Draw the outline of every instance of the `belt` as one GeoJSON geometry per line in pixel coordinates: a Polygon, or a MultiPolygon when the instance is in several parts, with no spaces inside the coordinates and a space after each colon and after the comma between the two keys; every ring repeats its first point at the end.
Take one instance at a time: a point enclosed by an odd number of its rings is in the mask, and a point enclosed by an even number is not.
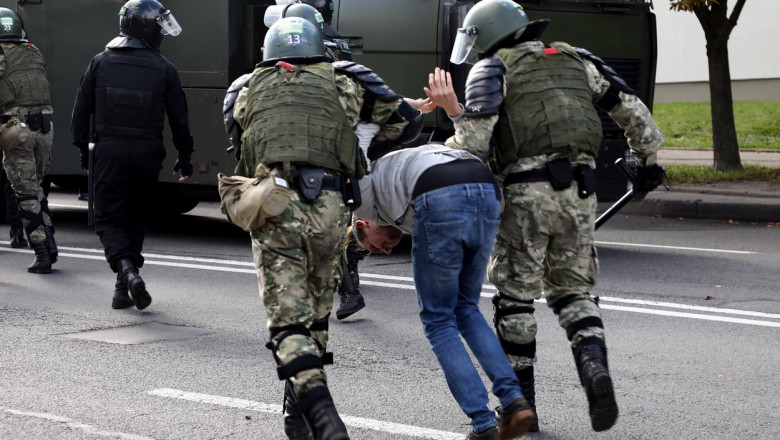
{"type": "Polygon", "coordinates": [[[429,168],[422,173],[415,184],[412,195],[413,199],[421,194],[449,186],[460,184],[475,184],[486,183],[495,185],[495,180],[490,170],[481,161],[474,159],[467,159],[465,160],[455,160],[441,164],[435,165],[429,168]]]}
{"type": "Polygon", "coordinates": [[[343,188],[343,181],[342,177],[338,176],[324,175],[322,182],[321,190],[341,191],[343,188]]]}
{"type": "MultiPolygon", "coordinates": [[[[514,184],[520,183],[539,182],[546,182],[550,181],[550,174],[548,168],[539,168],[510,174],[505,178],[503,183],[504,187],[514,184]]],[[[572,172],[576,179],[578,170],[582,168],[590,169],[589,165],[572,165],[572,172]]]]}
{"type": "Polygon", "coordinates": [[[29,112],[27,116],[13,115],[0,115],[0,124],[5,124],[13,118],[16,117],[28,125],[31,131],[39,131],[43,133],[48,133],[51,127],[51,113],[45,114],[41,113],[39,118],[35,118],[37,122],[33,123],[33,122],[29,117],[29,112]]]}

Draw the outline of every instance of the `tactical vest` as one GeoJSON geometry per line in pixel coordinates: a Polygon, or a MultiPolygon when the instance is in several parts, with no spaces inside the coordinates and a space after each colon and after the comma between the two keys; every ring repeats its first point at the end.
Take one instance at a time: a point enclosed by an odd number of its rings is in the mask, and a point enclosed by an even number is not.
{"type": "Polygon", "coordinates": [[[564,43],[552,43],[550,48],[534,50],[513,48],[499,50],[496,55],[506,67],[507,94],[499,113],[499,119],[493,135],[495,160],[501,170],[516,162],[519,158],[555,153],[564,153],[574,157],[580,152],[587,152],[595,157],[599,150],[602,137],[601,121],[592,103],[592,94],[583,63],[572,47],[564,43]]]}
{"type": "Polygon", "coordinates": [[[17,106],[24,107],[39,107],[51,105],[49,80],[47,79],[44,59],[38,48],[29,43],[0,43],[3,52],[6,56],[6,70],[0,82],[0,112],[4,112],[9,109],[17,106]]]}
{"type": "Polygon", "coordinates": [[[249,147],[256,163],[272,164],[283,163],[286,170],[292,164],[305,164],[328,169],[341,174],[362,177],[366,170],[365,160],[357,145],[356,138],[339,98],[332,65],[328,62],[297,67],[292,71],[280,66],[275,66],[255,69],[250,85],[244,122],[246,126],[242,140],[245,149],[249,147]]]}
{"type": "Polygon", "coordinates": [[[104,137],[123,137],[141,139],[150,139],[161,138],[164,127],[166,80],[166,58],[149,50],[122,50],[106,50],[95,74],[95,130],[99,138],[104,137]]]}

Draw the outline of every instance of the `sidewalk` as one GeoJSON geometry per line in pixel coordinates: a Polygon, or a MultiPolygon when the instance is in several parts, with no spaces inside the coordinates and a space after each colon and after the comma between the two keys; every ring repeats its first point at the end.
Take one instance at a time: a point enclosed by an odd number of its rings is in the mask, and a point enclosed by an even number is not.
{"type": "MultiPolygon", "coordinates": [[[[621,210],[619,214],[625,214],[702,219],[743,221],[754,222],[780,222],[780,182],[724,182],[711,184],[689,185],[675,185],[673,181],[668,192],[662,185],[650,193],[641,201],[633,201],[621,210]]],[[[713,165],[713,152],[708,150],[674,149],[660,149],[658,156],[658,163],[664,165],[672,163],[713,165]]],[[[780,152],[754,151],[740,151],[740,157],[743,164],[753,164],[780,168],[780,152]]],[[[599,203],[599,214],[607,209],[612,203],[599,203]]]]}

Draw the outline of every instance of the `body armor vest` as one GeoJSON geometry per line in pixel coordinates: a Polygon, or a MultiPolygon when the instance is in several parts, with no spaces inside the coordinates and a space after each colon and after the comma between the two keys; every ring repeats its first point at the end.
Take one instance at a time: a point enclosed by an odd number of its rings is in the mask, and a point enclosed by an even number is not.
{"type": "Polygon", "coordinates": [[[587,73],[581,60],[573,49],[565,43],[553,43],[550,48],[534,50],[513,48],[499,50],[495,55],[506,67],[507,94],[499,113],[499,118],[494,135],[496,162],[500,169],[504,169],[522,157],[530,157],[543,154],[562,153],[574,157],[580,152],[587,152],[595,157],[599,150],[602,137],[601,121],[592,103],[592,92],[588,84],[587,73]]]}
{"type": "Polygon", "coordinates": [[[245,147],[250,146],[256,163],[272,164],[283,163],[286,169],[291,164],[304,164],[328,169],[338,173],[360,178],[365,174],[366,168],[365,160],[357,145],[356,139],[338,95],[331,63],[317,63],[309,65],[296,67],[292,70],[277,65],[256,70],[251,81],[244,120],[247,126],[241,141],[245,147]]]}
{"type": "Polygon", "coordinates": [[[17,106],[24,107],[41,107],[51,105],[50,88],[46,73],[43,57],[38,48],[29,43],[0,43],[1,48],[6,57],[6,70],[0,82],[1,112],[17,106]]]}
{"type": "Polygon", "coordinates": [[[106,137],[124,137],[142,139],[161,138],[164,127],[166,77],[165,58],[149,50],[107,50],[95,76],[95,130],[99,138],[106,137]]]}

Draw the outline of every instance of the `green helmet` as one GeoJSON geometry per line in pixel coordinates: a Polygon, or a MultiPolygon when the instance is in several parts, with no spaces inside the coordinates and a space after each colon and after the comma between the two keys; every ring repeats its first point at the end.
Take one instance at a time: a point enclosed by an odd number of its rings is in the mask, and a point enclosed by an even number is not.
{"type": "Polygon", "coordinates": [[[0,7],[0,39],[24,39],[26,36],[23,23],[20,17],[12,10],[4,7],[0,7]]]}
{"type": "Polygon", "coordinates": [[[279,20],[270,27],[265,37],[263,51],[263,64],[268,64],[277,61],[292,61],[307,60],[314,61],[326,59],[326,52],[321,32],[316,26],[307,20],[299,17],[287,17],[279,20]]]}
{"type": "Polygon", "coordinates": [[[460,64],[464,62],[473,63],[477,60],[477,53],[486,53],[508,37],[514,35],[518,42],[537,38],[547,25],[548,20],[539,20],[531,22],[523,10],[522,6],[510,0],[482,0],[470,9],[465,18],[462,27],[458,29],[457,34],[450,61],[455,64],[460,64]]]}

